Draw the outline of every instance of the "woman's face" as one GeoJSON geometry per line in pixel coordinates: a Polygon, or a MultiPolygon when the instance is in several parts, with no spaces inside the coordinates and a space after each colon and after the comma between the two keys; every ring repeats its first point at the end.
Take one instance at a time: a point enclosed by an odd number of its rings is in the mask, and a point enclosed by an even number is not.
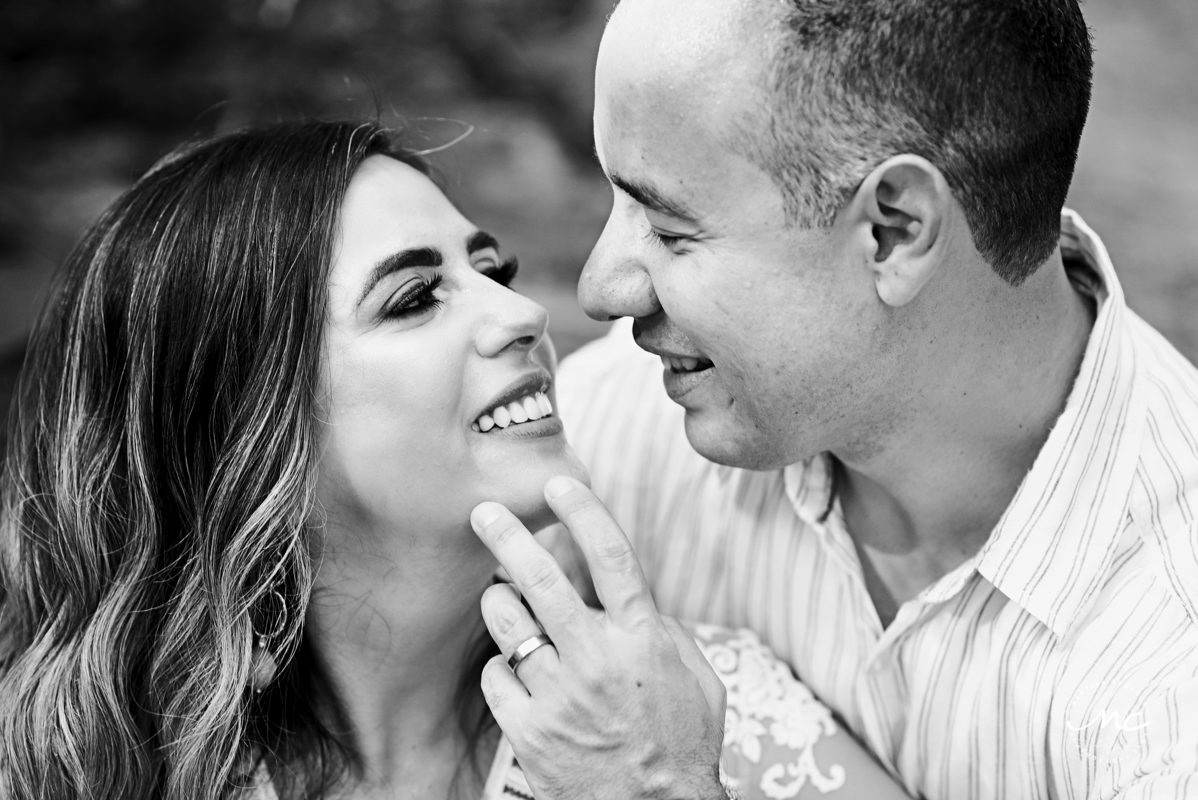
{"type": "Polygon", "coordinates": [[[369,537],[401,536],[410,543],[449,544],[447,538],[479,547],[467,524],[472,507],[485,499],[502,502],[533,527],[552,521],[541,492],[547,478],[562,473],[585,479],[585,472],[564,439],[552,384],[557,359],[546,333],[547,313],[543,307],[506,287],[511,277],[494,239],[467,221],[425,175],[395,159],[373,155],[362,164],[351,181],[342,206],[338,241],[330,276],[322,411],[325,424],[319,495],[329,522],[369,537]],[[547,401],[554,411],[537,419],[515,420],[543,415],[547,401]]]}

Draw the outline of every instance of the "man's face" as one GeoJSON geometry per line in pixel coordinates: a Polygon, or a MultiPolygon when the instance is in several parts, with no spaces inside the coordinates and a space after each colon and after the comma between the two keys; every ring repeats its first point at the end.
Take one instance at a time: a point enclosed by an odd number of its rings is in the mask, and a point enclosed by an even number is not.
{"type": "Polygon", "coordinates": [[[600,51],[596,80],[595,133],[597,154],[614,187],[614,203],[609,221],[584,270],[578,293],[585,309],[593,317],[633,316],[636,343],[664,358],[664,383],[671,397],[686,409],[686,431],[694,448],[713,461],[758,469],[775,468],[846,443],[869,427],[857,410],[869,393],[867,366],[884,346],[875,333],[880,306],[868,264],[854,258],[842,230],[801,230],[791,222],[772,177],[734,150],[738,119],[745,120],[767,100],[761,87],[761,48],[742,44],[753,37],[754,15],[720,0],[624,0],[609,25],[600,51]]]}

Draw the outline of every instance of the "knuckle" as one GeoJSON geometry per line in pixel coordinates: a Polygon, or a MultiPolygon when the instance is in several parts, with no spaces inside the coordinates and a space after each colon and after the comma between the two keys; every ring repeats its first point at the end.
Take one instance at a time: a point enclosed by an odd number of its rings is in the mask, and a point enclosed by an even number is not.
{"type": "Polygon", "coordinates": [[[507,603],[502,603],[492,608],[488,615],[489,627],[494,635],[506,638],[518,628],[521,620],[519,614],[507,603]]]}
{"type": "Polygon", "coordinates": [[[541,595],[552,593],[560,584],[563,574],[555,562],[545,559],[537,559],[528,565],[524,577],[524,582],[527,593],[541,595]]]}
{"type": "Polygon", "coordinates": [[[493,636],[504,637],[516,629],[520,624],[525,612],[514,591],[506,585],[494,585],[483,592],[482,605],[484,620],[493,636]]]}
{"type": "Polygon", "coordinates": [[[504,516],[490,525],[489,530],[492,540],[496,546],[502,546],[508,544],[515,538],[519,531],[519,525],[515,520],[508,516],[504,516]]]}
{"type": "Polygon", "coordinates": [[[629,633],[645,642],[649,652],[657,654],[668,653],[676,653],[678,649],[669,631],[657,615],[649,613],[633,613],[638,605],[636,598],[626,598],[622,601],[618,611],[623,612],[627,617],[621,626],[629,633]]]}
{"type": "Polygon", "coordinates": [[[480,687],[487,702],[494,712],[503,704],[502,694],[499,690],[498,675],[498,670],[505,666],[499,661],[501,657],[497,656],[488,661],[484,666],[480,678],[480,687]]]}
{"type": "Polygon", "coordinates": [[[634,555],[627,543],[619,539],[607,539],[596,544],[594,550],[596,557],[610,567],[623,571],[630,570],[638,565],[634,555]]]}
{"type": "Polygon", "coordinates": [[[561,508],[562,512],[568,515],[574,515],[584,511],[592,506],[592,497],[583,492],[576,490],[569,493],[561,502],[561,508]]]}

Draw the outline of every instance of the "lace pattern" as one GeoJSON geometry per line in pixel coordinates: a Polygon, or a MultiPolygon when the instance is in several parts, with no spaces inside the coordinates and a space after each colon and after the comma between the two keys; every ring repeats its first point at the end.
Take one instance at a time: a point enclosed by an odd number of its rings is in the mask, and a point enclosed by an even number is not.
{"type": "MultiPolygon", "coordinates": [[[[822,794],[841,788],[847,778],[843,767],[835,763],[823,771],[816,762],[814,747],[822,737],[836,735],[838,728],[830,712],[750,630],[731,630],[706,624],[688,625],[701,650],[727,688],[724,746],[719,775],[729,800],[791,800],[809,785],[822,794]]],[[[533,794],[505,738],[501,740],[482,800],[525,800],[533,794]]],[[[260,769],[258,785],[243,795],[244,800],[277,800],[266,771],[260,769]]]]}
{"type": "Polygon", "coordinates": [[[786,800],[794,798],[809,784],[822,794],[841,788],[847,778],[841,765],[830,765],[824,773],[815,761],[814,746],[822,737],[835,735],[838,729],[829,709],[817,700],[807,687],[795,678],[787,665],[779,660],[750,630],[732,630],[700,624],[689,626],[701,650],[727,688],[727,705],[721,777],[732,800],[759,798],[786,800]]]}

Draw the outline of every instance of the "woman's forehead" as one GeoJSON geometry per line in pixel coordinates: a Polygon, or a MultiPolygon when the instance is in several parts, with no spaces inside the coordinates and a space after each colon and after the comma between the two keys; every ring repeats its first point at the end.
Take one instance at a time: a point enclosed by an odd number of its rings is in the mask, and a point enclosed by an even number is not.
{"type": "Polygon", "coordinates": [[[444,220],[445,217],[461,217],[445,195],[428,176],[408,164],[384,155],[374,155],[364,160],[352,177],[341,206],[342,226],[348,228],[360,225],[375,225],[382,219],[391,219],[398,215],[411,219],[414,225],[427,218],[444,220]]]}
{"type": "Polygon", "coordinates": [[[396,251],[417,247],[429,247],[450,251],[462,247],[474,228],[428,177],[415,168],[387,156],[372,156],[363,162],[351,180],[341,207],[334,271],[337,282],[354,282],[353,274],[360,271],[362,280],[370,265],[396,251]]]}

